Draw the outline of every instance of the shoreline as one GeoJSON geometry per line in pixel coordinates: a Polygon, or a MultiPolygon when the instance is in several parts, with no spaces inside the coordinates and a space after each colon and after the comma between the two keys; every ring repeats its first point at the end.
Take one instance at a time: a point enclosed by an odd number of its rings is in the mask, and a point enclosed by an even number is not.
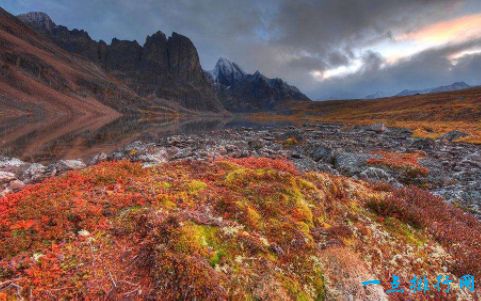
{"type": "Polygon", "coordinates": [[[182,160],[193,161],[210,161],[220,157],[242,158],[247,157],[285,158],[291,160],[301,171],[319,171],[337,175],[341,175],[371,182],[385,182],[398,187],[414,185],[427,190],[466,210],[479,216],[481,212],[481,193],[477,187],[481,187],[481,146],[478,145],[452,142],[455,136],[435,140],[418,138],[413,138],[410,130],[395,128],[388,128],[383,125],[359,126],[348,128],[339,125],[331,124],[305,125],[301,127],[284,127],[264,129],[242,128],[217,130],[196,134],[162,137],[150,142],[136,141],[111,153],[99,153],[86,162],[79,160],[60,160],[47,165],[36,163],[27,163],[15,158],[0,158],[0,192],[4,194],[21,190],[25,184],[36,183],[46,178],[58,175],[70,170],[81,169],[103,161],[126,160],[142,163],[147,166],[182,160]]]}

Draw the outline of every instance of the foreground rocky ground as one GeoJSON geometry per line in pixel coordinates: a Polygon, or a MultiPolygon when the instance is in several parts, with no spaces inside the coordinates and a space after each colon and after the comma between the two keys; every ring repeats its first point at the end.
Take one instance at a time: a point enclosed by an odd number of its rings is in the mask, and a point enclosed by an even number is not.
{"type": "Polygon", "coordinates": [[[452,142],[463,135],[458,132],[452,132],[436,140],[413,138],[409,130],[390,128],[380,125],[346,128],[336,125],[306,125],[300,128],[275,128],[262,130],[249,128],[220,130],[197,135],[182,135],[163,138],[153,142],[136,142],[110,154],[100,153],[89,162],[70,160],[55,162],[47,166],[35,163],[26,163],[14,158],[3,158],[0,162],[0,183],[3,193],[20,190],[25,184],[37,182],[43,178],[56,175],[72,169],[80,169],[101,161],[127,159],[144,163],[149,165],[181,160],[213,160],[220,157],[231,157],[236,158],[249,157],[286,158],[292,161],[300,169],[306,171],[323,171],[335,175],[342,175],[373,182],[384,181],[397,187],[413,185],[429,190],[466,210],[479,215],[481,211],[481,145],[452,142]]]}

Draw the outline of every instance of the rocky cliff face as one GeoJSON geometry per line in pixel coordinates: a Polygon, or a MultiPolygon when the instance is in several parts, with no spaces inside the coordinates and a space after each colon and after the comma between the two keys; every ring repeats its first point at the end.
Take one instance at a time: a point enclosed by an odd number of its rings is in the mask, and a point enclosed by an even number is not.
{"type": "Polygon", "coordinates": [[[226,108],[230,111],[239,112],[246,112],[272,110],[280,103],[287,101],[309,101],[310,99],[296,88],[296,87],[289,85],[279,78],[269,79],[258,71],[253,74],[247,74],[235,63],[231,62],[224,58],[220,58],[213,71],[210,72],[211,79],[215,85],[217,93],[226,108]]]}
{"type": "MultiPolygon", "coordinates": [[[[25,115],[37,117],[41,116],[50,122],[61,116],[67,116],[69,123],[69,128],[82,127],[88,118],[100,115],[118,115],[118,112],[129,114],[148,111],[154,113],[155,109],[163,114],[167,111],[161,102],[140,97],[125,85],[114,79],[103,70],[89,60],[71,54],[63,50],[4,10],[0,8],[0,116],[10,116],[25,115]]],[[[28,19],[36,24],[45,31],[56,29],[55,24],[44,14],[29,14],[28,19]]],[[[79,31],[75,36],[82,36],[79,31]]]]}
{"type": "Polygon", "coordinates": [[[189,109],[201,111],[223,112],[223,108],[217,97],[212,85],[207,79],[201,67],[196,49],[192,42],[187,37],[174,33],[168,38],[160,31],[147,37],[143,47],[136,41],[128,41],[113,39],[110,45],[102,41],[96,42],[83,30],[70,30],[63,26],[56,25],[45,13],[29,13],[17,17],[39,32],[47,36],[65,50],[84,56],[98,64],[124,81],[140,95],[153,98],[165,98],[176,102],[189,109]]]}

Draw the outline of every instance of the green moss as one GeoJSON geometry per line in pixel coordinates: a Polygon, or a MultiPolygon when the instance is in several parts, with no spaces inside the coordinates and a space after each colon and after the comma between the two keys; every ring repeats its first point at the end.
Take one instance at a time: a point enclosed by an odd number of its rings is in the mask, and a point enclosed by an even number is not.
{"type": "Polygon", "coordinates": [[[226,256],[225,252],[222,250],[216,250],[213,256],[210,258],[209,262],[212,267],[215,267],[221,260],[223,258],[226,256]]]}
{"type": "Polygon", "coordinates": [[[181,227],[176,247],[178,251],[189,254],[192,252],[199,252],[205,256],[213,268],[225,257],[230,253],[227,251],[228,247],[226,241],[219,238],[219,227],[200,225],[192,223],[189,223],[181,227]]]}
{"type": "Polygon", "coordinates": [[[187,185],[187,187],[188,193],[192,194],[196,194],[206,189],[207,188],[207,184],[205,182],[198,180],[191,180],[187,185]]]}
{"type": "Polygon", "coordinates": [[[230,185],[231,184],[235,181],[245,176],[247,172],[247,169],[243,168],[235,168],[235,169],[226,174],[225,180],[226,184],[230,185]]]}
{"type": "MultiPolygon", "coordinates": [[[[293,177],[290,181],[289,190],[288,188],[287,192],[292,203],[295,207],[298,212],[305,218],[302,220],[311,225],[313,224],[313,217],[312,212],[310,208],[310,204],[306,200],[305,196],[300,189],[297,182],[293,177]]],[[[306,185],[306,181],[303,185],[306,185]]]]}
{"type": "Polygon", "coordinates": [[[163,182],[159,182],[158,185],[160,187],[164,189],[168,189],[172,187],[172,184],[168,182],[162,181],[163,182]]]}
{"type": "Polygon", "coordinates": [[[169,198],[163,198],[160,203],[160,204],[162,208],[171,209],[177,208],[177,204],[169,198]]]}
{"type": "Polygon", "coordinates": [[[419,232],[419,231],[414,229],[408,225],[404,223],[393,217],[385,218],[384,224],[389,232],[398,237],[405,240],[406,242],[417,246],[421,246],[425,244],[426,240],[419,232]]]}

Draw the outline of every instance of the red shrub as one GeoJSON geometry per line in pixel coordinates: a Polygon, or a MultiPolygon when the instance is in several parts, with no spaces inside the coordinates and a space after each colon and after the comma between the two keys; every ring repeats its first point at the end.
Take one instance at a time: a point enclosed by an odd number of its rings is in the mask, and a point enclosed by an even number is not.
{"type": "Polygon", "coordinates": [[[366,206],[380,215],[385,216],[393,216],[404,222],[416,227],[424,228],[428,232],[453,255],[455,262],[451,272],[459,276],[466,274],[471,274],[477,277],[481,277],[481,262],[479,259],[481,256],[481,222],[472,215],[450,205],[444,202],[442,198],[435,196],[428,192],[415,187],[408,187],[406,188],[393,191],[391,196],[384,200],[380,201],[373,201],[366,203],[366,206]]]}
{"type": "Polygon", "coordinates": [[[248,158],[229,159],[229,161],[237,164],[243,166],[250,168],[266,168],[279,170],[283,171],[288,172],[295,175],[299,174],[299,172],[293,163],[289,161],[281,159],[260,158],[250,157],[246,157],[248,158]]]}
{"type": "Polygon", "coordinates": [[[388,152],[386,151],[380,151],[372,153],[380,158],[372,158],[368,160],[368,164],[375,165],[383,165],[394,169],[398,169],[404,171],[409,174],[414,176],[421,175],[425,176],[430,172],[427,168],[420,165],[419,160],[424,156],[421,154],[416,152],[412,153],[388,152]]]}

